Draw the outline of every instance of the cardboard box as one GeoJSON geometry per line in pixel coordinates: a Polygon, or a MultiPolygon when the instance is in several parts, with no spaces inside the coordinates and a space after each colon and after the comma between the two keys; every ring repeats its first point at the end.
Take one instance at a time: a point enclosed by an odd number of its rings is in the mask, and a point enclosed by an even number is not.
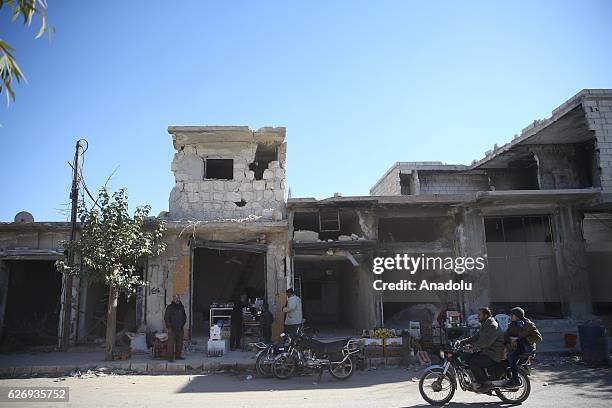
{"type": "Polygon", "coordinates": [[[218,356],[222,356],[226,354],[227,352],[227,341],[225,340],[214,340],[210,339],[209,341],[208,339],[207,350],[207,355],[210,357],[218,356]]]}

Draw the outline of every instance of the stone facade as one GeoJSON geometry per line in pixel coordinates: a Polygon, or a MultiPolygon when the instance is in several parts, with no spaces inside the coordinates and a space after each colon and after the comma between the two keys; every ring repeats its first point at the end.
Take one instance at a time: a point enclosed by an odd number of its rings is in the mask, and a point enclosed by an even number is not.
{"type": "Polygon", "coordinates": [[[285,216],[284,196],[285,192],[285,128],[265,128],[253,131],[246,127],[173,127],[168,130],[172,135],[176,151],[172,165],[176,183],[171,192],[169,203],[169,219],[174,220],[238,220],[247,219],[282,220],[285,216]],[[219,177],[210,177],[206,172],[213,160],[226,160],[230,168],[230,174],[219,177]],[[263,147],[268,153],[265,159],[274,158],[264,163],[258,162],[258,150],[263,147]],[[255,164],[262,165],[266,168],[255,169],[255,164]]]}

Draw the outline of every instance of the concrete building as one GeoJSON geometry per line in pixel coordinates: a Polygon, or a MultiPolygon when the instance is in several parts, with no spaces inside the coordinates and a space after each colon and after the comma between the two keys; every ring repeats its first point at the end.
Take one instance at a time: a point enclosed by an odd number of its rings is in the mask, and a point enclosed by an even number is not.
{"type": "MultiPolygon", "coordinates": [[[[149,283],[134,299],[121,299],[118,316],[121,328],[132,329],[144,325],[153,330],[162,330],[162,314],[173,294],[180,294],[188,312],[188,336],[203,335],[210,303],[230,301],[242,293],[268,300],[274,311],[284,304],[283,293],[291,285],[302,295],[305,319],[321,327],[356,331],[383,325],[403,310],[426,303],[438,307],[450,300],[468,314],[487,303],[499,312],[521,303],[532,316],[554,319],[612,314],[612,275],[607,267],[612,259],[612,90],[583,90],[553,111],[550,118],[533,122],[510,142],[487,152],[483,158],[468,165],[449,165],[436,162],[398,162],[389,169],[371,189],[369,196],[285,199],[286,149],[284,128],[264,128],[254,131],[246,127],[169,127],[176,152],[171,166],[176,179],[169,198],[169,209],[149,222],[166,221],[166,252],[148,261],[141,271],[149,283]],[[486,268],[461,275],[439,268],[428,273],[432,280],[473,283],[473,290],[426,292],[377,292],[371,288],[377,276],[372,273],[374,259],[400,254],[440,257],[483,257],[486,268]]],[[[44,297],[44,308],[27,311],[32,319],[41,319],[41,309],[54,311],[46,318],[52,341],[58,338],[52,327],[61,327],[61,278],[50,266],[62,253],[60,240],[68,238],[68,224],[35,222],[26,214],[17,215],[15,222],[0,223],[0,320],[5,333],[29,333],[15,317],[17,304],[44,297]]],[[[86,342],[103,333],[104,290],[75,280],[73,288],[74,312],[71,330],[73,342],[86,342]]],[[[389,272],[384,279],[403,279],[402,273],[389,272]]]]}
{"type": "Polygon", "coordinates": [[[518,304],[523,304],[531,315],[544,318],[587,317],[593,312],[609,314],[612,300],[612,277],[606,267],[612,259],[612,90],[584,90],[553,111],[550,118],[533,122],[510,142],[486,152],[485,157],[468,165],[449,165],[438,162],[396,162],[371,189],[369,197],[335,197],[323,200],[307,199],[288,199],[288,205],[294,271],[304,287],[304,297],[308,303],[308,289],[323,299],[306,314],[316,314],[317,307],[326,308],[329,314],[323,321],[343,323],[356,329],[381,325],[395,314],[413,305],[423,303],[445,304],[449,300],[469,315],[482,305],[492,305],[496,311],[506,311],[518,304]],[[440,270],[433,272],[433,277],[440,282],[450,279],[473,282],[473,290],[459,292],[380,294],[371,290],[373,259],[399,253],[439,257],[482,257],[487,259],[486,268],[460,276],[440,270]],[[333,301],[329,296],[319,296],[348,278],[332,279],[339,273],[359,282],[349,294],[337,292],[333,301]],[[356,305],[346,317],[333,308],[347,301],[356,305]],[[312,270],[323,270],[328,276],[320,283],[310,283],[320,279],[312,270]],[[348,257],[355,253],[352,271],[348,257]],[[337,254],[346,259],[336,261],[337,254]]]}

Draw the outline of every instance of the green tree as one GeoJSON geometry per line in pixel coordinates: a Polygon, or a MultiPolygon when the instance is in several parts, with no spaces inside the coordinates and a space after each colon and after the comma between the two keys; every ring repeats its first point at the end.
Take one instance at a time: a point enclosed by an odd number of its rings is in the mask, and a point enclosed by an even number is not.
{"type": "Polygon", "coordinates": [[[165,250],[165,244],[161,241],[165,226],[164,222],[144,225],[151,206],[139,206],[131,217],[128,211],[128,202],[127,189],[121,189],[110,196],[107,190],[104,186],[100,191],[96,206],[88,210],[83,204],[79,207],[80,228],[78,238],[71,243],[67,241],[64,246],[67,251],[73,251],[76,261],[74,265],[68,265],[65,260],[56,261],[56,268],[62,273],[86,278],[88,283],[102,282],[109,287],[108,299],[105,356],[107,360],[112,360],[115,345],[117,301],[121,290],[129,296],[135,292],[136,288],[148,284],[139,276],[138,269],[147,257],[156,256],[165,250]]]}
{"type": "MultiPolygon", "coordinates": [[[[35,16],[40,16],[40,28],[35,38],[39,38],[47,31],[46,8],[46,0],[0,0],[0,13],[5,6],[9,7],[11,15],[12,23],[21,17],[24,25],[30,26],[35,16]]],[[[13,53],[16,50],[0,38],[0,94],[6,93],[7,103],[15,99],[15,94],[12,88],[12,84],[13,80],[19,83],[27,80],[19,67],[13,53]]],[[[51,34],[53,30],[51,28],[48,33],[51,34]]]]}

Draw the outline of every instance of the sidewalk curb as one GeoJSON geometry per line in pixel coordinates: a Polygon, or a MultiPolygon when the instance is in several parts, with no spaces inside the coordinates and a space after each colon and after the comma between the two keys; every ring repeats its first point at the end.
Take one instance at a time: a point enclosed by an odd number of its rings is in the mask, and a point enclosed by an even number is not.
{"type": "Polygon", "coordinates": [[[162,361],[155,361],[151,362],[119,363],[108,362],[108,363],[76,365],[49,365],[4,367],[0,367],[0,378],[25,378],[35,376],[59,377],[67,375],[75,371],[87,372],[87,370],[99,370],[105,368],[104,372],[112,373],[115,370],[123,370],[130,374],[138,375],[155,374],[162,374],[177,375],[222,372],[241,372],[249,370],[255,370],[255,362],[236,362],[232,363],[218,362],[209,362],[173,363],[162,361]]]}

